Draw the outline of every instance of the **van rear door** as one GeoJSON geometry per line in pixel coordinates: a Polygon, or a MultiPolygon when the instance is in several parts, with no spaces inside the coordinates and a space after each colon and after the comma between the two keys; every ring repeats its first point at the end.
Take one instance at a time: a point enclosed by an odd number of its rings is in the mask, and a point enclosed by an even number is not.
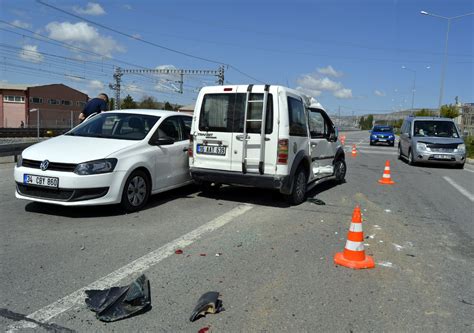
{"type": "Polygon", "coordinates": [[[231,169],[232,145],[234,111],[236,96],[236,86],[232,87],[227,86],[224,88],[219,86],[219,90],[210,90],[203,87],[203,94],[198,98],[197,105],[201,105],[199,113],[197,124],[195,124],[193,135],[194,143],[194,167],[230,171],[231,169]]]}
{"type": "MultiPolygon", "coordinates": [[[[231,171],[243,172],[243,167],[244,145],[243,141],[247,139],[246,149],[246,172],[251,173],[259,173],[259,164],[261,151],[262,147],[261,142],[261,134],[262,116],[264,93],[264,85],[253,86],[249,96],[250,103],[248,103],[247,116],[247,138],[243,136],[247,92],[248,86],[239,86],[240,89],[236,95],[236,102],[234,116],[234,131],[232,137],[231,171]]],[[[270,86],[267,100],[265,133],[263,167],[264,174],[275,174],[275,168],[277,156],[278,136],[278,130],[275,119],[278,110],[274,102],[274,96],[277,96],[276,87],[270,86]]]]}

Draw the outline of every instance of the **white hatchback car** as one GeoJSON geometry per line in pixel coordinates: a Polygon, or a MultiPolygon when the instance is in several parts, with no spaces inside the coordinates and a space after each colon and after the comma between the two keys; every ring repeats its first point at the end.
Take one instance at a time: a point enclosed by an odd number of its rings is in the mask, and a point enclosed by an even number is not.
{"type": "Polygon", "coordinates": [[[189,171],[187,151],[192,117],[181,113],[161,110],[123,110],[105,112],[92,117],[63,135],[41,142],[25,149],[14,170],[17,198],[66,206],[76,206],[99,205],[120,203],[126,211],[137,211],[144,207],[150,195],[192,183],[189,171]]]}

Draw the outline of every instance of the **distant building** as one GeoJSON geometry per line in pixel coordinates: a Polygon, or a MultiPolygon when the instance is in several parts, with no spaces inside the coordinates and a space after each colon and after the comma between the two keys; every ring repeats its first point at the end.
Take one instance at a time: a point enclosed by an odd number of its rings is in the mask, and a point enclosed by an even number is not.
{"type": "Polygon", "coordinates": [[[474,103],[464,103],[462,107],[462,111],[461,118],[462,118],[460,126],[462,132],[467,132],[469,136],[474,136],[474,103]]]}
{"type": "Polygon", "coordinates": [[[12,85],[4,84],[0,86],[0,127],[20,127],[23,121],[25,127],[36,127],[38,116],[37,110],[39,110],[39,119],[41,128],[70,128],[78,123],[78,116],[88,99],[88,95],[63,84],[54,84],[38,86],[12,85]]]}
{"type": "Polygon", "coordinates": [[[194,109],[195,105],[193,104],[189,104],[191,105],[187,105],[179,107],[177,111],[189,114],[193,115],[192,114],[194,113],[194,109]]]}

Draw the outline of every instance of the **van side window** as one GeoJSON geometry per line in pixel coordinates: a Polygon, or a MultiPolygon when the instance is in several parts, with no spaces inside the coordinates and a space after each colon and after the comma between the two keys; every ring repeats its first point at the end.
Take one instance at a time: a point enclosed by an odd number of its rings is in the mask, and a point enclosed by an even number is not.
{"type": "Polygon", "coordinates": [[[327,127],[324,119],[321,113],[320,113],[316,111],[310,111],[309,114],[309,126],[311,138],[322,138],[326,137],[327,133],[327,127]]]}
{"type": "Polygon", "coordinates": [[[305,110],[302,101],[292,97],[287,98],[288,103],[289,119],[290,131],[289,136],[302,136],[307,137],[307,119],[305,115],[305,110]]]}

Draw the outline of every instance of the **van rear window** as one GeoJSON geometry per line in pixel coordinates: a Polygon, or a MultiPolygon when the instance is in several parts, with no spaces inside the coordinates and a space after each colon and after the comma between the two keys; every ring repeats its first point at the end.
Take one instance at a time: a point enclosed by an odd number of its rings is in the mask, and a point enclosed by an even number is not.
{"type": "MultiPolygon", "coordinates": [[[[199,119],[199,131],[230,132],[243,132],[246,93],[220,94],[208,94],[204,96],[199,119]]],[[[273,99],[270,93],[268,97],[265,132],[268,134],[272,133],[273,125],[273,99]]],[[[262,102],[249,103],[247,119],[261,119],[263,104],[262,102]]],[[[261,127],[261,122],[249,122],[247,124],[247,133],[260,133],[261,127]]],[[[250,100],[263,100],[263,94],[254,93],[250,95],[250,100]]]]}

